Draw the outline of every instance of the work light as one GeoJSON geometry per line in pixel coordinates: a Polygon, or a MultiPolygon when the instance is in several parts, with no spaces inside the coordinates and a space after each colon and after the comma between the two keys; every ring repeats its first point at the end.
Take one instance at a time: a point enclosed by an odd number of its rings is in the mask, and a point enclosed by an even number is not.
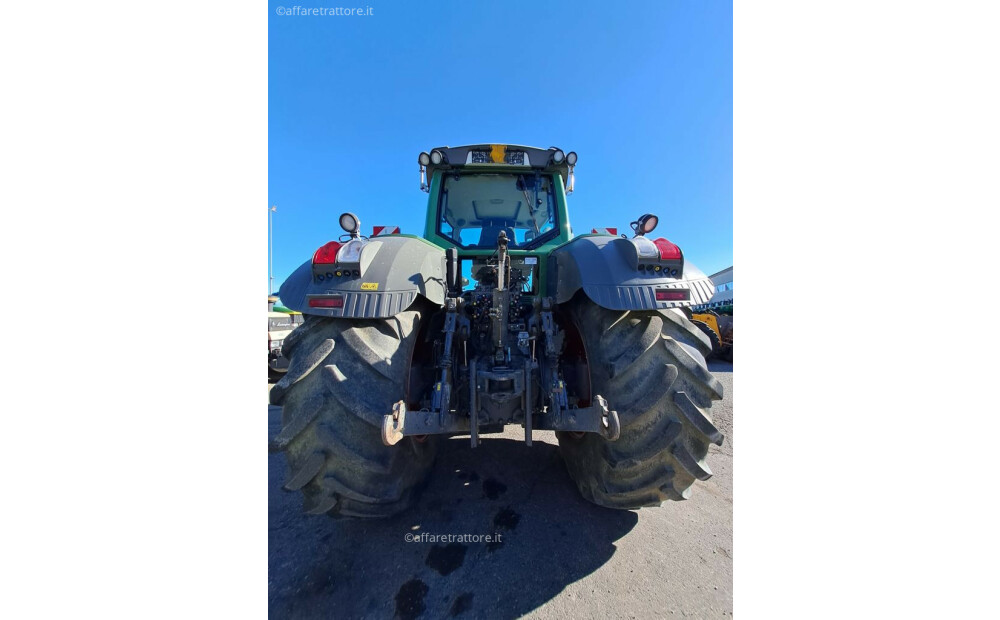
{"type": "Polygon", "coordinates": [[[360,228],[360,221],[358,217],[352,213],[347,212],[342,214],[339,219],[340,226],[354,238],[358,235],[360,228]]]}
{"type": "Polygon", "coordinates": [[[643,214],[637,221],[632,223],[633,231],[634,229],[636,235],[642,236],[651,232],[655,229],[658,223],[658,216],[651,214],[643,214]]]}

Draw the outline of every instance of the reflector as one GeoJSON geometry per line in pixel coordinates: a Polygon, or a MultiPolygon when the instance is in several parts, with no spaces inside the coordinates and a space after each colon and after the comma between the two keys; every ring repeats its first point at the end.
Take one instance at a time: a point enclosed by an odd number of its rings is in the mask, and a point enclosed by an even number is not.
{"type": "Polygon", "coordinates": [[[343,308],[344,300],[342,296],[333,296],[335,297],[319,298],[315,298],[309,299],[308,303],[309,307],[326,308],[343,308]]]}
{"type": "Polygon", "coordinates": [[[657,289],[655,292],[655,297],[657,301],[685,301],[689,300],[689,289],[657,289]]]}

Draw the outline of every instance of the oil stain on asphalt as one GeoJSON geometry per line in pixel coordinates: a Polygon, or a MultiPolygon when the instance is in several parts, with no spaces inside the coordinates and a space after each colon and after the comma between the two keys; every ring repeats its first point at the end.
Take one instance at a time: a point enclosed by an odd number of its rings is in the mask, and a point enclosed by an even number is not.
{"type": "Polygon", "coordinates": [[[464,592],[454,602],[451,607],[449,614],[450,617],[455,617],[471,609],[474,596],[474,594],[470,592],[464,592]]]}
{"type": "Polygon", "coordinates": [[[429,589],[427,585],[419,579],[412,579],[401,586],[395,597],[396,605],[395,616],[404,620],[413,620],[422,614],[426,608],[424,599],[429,589]]]}
{"type": "Polygon", "coordinates": [[[507,491],[507,486],[493,478],[486,478],[483,483],[483,491],[485,496],[492,500],[494,500],[507,491]]]}
{"type": "Polygon", "coordinates": [[[501,510],[494,516],[493,523],[493,531],[494,535],[501,535],[487,544],[487,552],[491,553],[504,546],[502,534],[503,530],[513,531],[517,526],[522,516],[513,510],[508,506],[501,510]]]}
{"type": "Polygon", "coordinates": [[[468,546],[457,543],[450,543],[446,546],[434,545],[431,549],[425,561],[426,565],[437,571],[440,575],[445,576],[455,571],[463,564],[468,546]]]}
{"type": "Polygon", "coordinates": [[[515,530],[521,518],[521,515],[514,511],[508,506],[496,514],[493,522],[494,528],[498,530],[502,529],[509,530],[515,530]]]}

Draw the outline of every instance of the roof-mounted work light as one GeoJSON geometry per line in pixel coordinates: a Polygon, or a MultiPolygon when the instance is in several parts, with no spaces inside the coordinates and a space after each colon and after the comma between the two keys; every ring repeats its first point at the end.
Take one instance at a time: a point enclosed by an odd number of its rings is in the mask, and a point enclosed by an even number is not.
{"type": "Polygon", "coordinates": [[[429,192],[429,186],[426,179],[426,168],[431,162],[431,156],[425,152],[421,152],[418,157],[419,170],[420,174],[420,190],[429,192]]]}
{"type": "Polygon", "coordinates": [[[426,179],[426,168],[431,162],[431,156],[425,152],[421,152],[418,157],[419,170],[420,176],[420,189],[423,191],[429,192],[429,186],[426,179]]]}
{"type": "Polygon", "coordinates": [[[572,151],[565,156],[565,161],[568,166],[568,178],[566,182],[566,194],[568,195],[572,194],[575,188],[575,179],[574,168],[577,162],[577,154],[572,151]]]}

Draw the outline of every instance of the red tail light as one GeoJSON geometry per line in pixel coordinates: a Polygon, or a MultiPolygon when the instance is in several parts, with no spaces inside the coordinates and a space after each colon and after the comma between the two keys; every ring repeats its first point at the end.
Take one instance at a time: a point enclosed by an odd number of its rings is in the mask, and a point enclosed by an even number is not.
{"type": "Polygon", "coordinates": [[[343,308],[344,300],[343,296],[332,296],[334,297],[318,298],[312,298],[308,300],[309,307],[320,308],[343,308]]]}
{"type": "Polygon", "coordinates": [[[312,262],[314,264],[335,264],[336,260],[337,254],[342,244],[336,241],[330,241],[315,252],[312,262]]]}
{"type": "Polygon", "coordinates": [[[659,289],[655,291],[655,297],[657,301],[688,301],[690,292],[689,289],[659,289]]]}
{"type": "Polygon", "coordinates": [[[661,260],[678,260],[682,258],[682,256],[680,248],[674,244],[663,238],[659,238],[652,241],[658,248],[661,260]]]}

